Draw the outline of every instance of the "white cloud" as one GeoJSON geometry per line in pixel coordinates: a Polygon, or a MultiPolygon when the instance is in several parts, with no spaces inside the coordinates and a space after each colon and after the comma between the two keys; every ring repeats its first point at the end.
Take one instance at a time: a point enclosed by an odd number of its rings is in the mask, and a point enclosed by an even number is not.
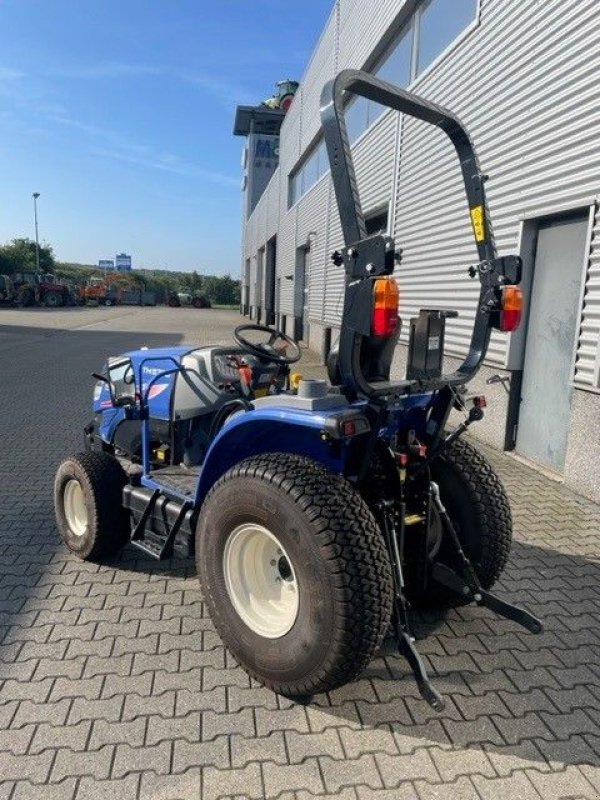
{"type": "Polygon", "coordinates": [[[114,149],[102,147],[93,147],[89,152],[96,157],[105,158],[139,166],[150,169],[163,171],[187,177],[193,177],[229,188],[239,187],[239,179],[227,174],[218,171],[208,170],[200,166],[187,161],[172,153],[160,152],[153,152],[148,147],[146,156],[135,152],[141,149],[133,147],[126,149],[114,149]]]}
{"type": "Polygon", "coordinates": [[[26,73],[20,70],[11,68],[3,67],[0,66],[0,81],[6,81],[6,82],[19,80],[26,77],[26,73]]]}
{"type": "Polygon", "coordinates": [[[89,64],[67,66],[53,69],[48,72],[53,76],[68,79],[98,80],[131,77],[139,77],[157,75],[162,74],[165,70],[161,66],[120,62],[100,62],[89,64]]]}

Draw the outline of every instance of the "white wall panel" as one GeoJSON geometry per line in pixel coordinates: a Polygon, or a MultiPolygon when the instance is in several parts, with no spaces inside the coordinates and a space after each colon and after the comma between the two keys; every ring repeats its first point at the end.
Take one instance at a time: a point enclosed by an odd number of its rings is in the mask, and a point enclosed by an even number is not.
{"type": "MultiPolygon", "coordinates": [[[[600,17],[597,0],[545,0],[541,3],[518,0],[481,0],[480,22],[410,87],[418,93],[452,109],[463,119],[475,143],[483,171],[491,176],[487,189],[499,253],[517,252],[520,219],[533,208],[542,214],[582,203],[580,198],[600,195],[600,17]]],[[[398,246],[403,248],[403,263],[398,271],[404,320],[426,305],[458,309],[462,316],[448,325],[447,350],[462,357],[468,345],[478,286],[466,276],[466,269],[476,258],[458,167],[446,137],[412,120],[404,120],[399,147],[396,141],[394,115],[389,113],[354,146],[358,178],[365,211],[390,200],[395,166],[400,156],[393,224],[398,246]]],[[[295,252],[311,230],[317,233],[313,246],[310,317],[330,325],[339,324],[344,271],[331,265],[328,255],[342,244],[341,229],[329,176],[304,196],[292,212],[287,211],[288,176],[319,131],[318,100],[323,83],[338,69],[363,67],[402,11],[403,0],[338,0],[315,50],[294,103],[281,129],[280,166],[257,210],[245,227],[245,256],[253,256],[278,225],[278,274],[293,272],[295,252]]],[[[600,222],[597,218],[591,249],[576,361],[576,384],[586,387],[597,385],[600,366],[600,222]]],[[[508,337],[494,334],[487,360],[494,365],[504,365],[508,337]]],[[[282,280],[281,307],[291,314],[293,286],[282,280]]]]}
{"type": "Polygon", "coordinates": [[[280,278],[279,309],[276,310],[287,315],[293,314],[294,282],[285,276],[294,275],[295,263],[295,241],[296,219],[297,214],[295,208],[281,217],[277,237],[277,247],[276,278],[280,278]]]}
{"type": "MultiPolygon", "coordinates": [[[[463,119],[474,141],[484,172],[490,175],[487,191],[499,253],[516,252],[520,215],[530,208],[549,210],[572,201],[575,207],[581,195],[597,193],[600,188],[600,117],[596,112],[600,98],[600,87],[594,77],[600,68],[600,21],[595,0],[549,0],[543,3],[520,3],[515,0],[482,0],[480,25],[438,67],[418,80],[413,90],[452,109],[463,119]]],[[[401,291],[405,310],[411,314],[419,304],[463,309],[462,319],[449,325],[447,352],[463,356],[468,345],[477,286],[464,277],[464,269],[474,258],[474,248],[469,246],[469,228],[464,203],[457,207],[460,178],[449,157],[451,149],[442,136],[410,120],[403,130],[395,232],[400,246],[405,248],[401,273],[401,291]]],[[[590,385],[594,366],[592,336],[597,335],[595,310],[600,304],[600,288],[590,267],[577,364],[577,383],[590,385]]],[[[503,366],[508,337],[494,335],[487,361],[503,366]]],[[[592,265],[599,261],[592,251],[592,265]]]]}
{"type": "Polygon", "coordinates": [[[322,34],[308,67],[302,83],[302,106],[300,148],[302,152],[309,146],[320,130],[320,118],[319,113],[321,92],[325,82],[334,76],[337,27],[337,17],[334,9],[322,34]]]}
{"type": "Polygon", "coordinates": [[[405,4],[404,0],[340,0],[340,7],[339,24],[340,28],[339,41],[339,50],[340,68],[362,68],[382,37],[390,27],[400,12],[405,4]]]}
{"type": "Polygon", "coordinates": [[[591,257],[589,261],[586,284],[584,288],[583,309],[579,336],[577,356],[575,364],[575,380],[576,384],[600,388],[600,214],[596,211],[595,223],[592,235],[591,257]]]}
{"type": "Polygon", "coordinates": [[[325,282],[327,252],[327,208],[329,200],[330,178],[328,176],[321,179],[298,203],[298,210],[296,234],[296,248],[310,244],[309,317],[321,322],[323,315],[324,280],[325,282]]]}
{"type": "Polygon", "coordinates": [[[327,227],[327,238],[325,272],[325,300],[324,321],[325,325],[339,325],[343,308],[344,286],[344,267],[334,265],[330,258],[331,253],[342,248],[344,244],[341,225],[332,182],[329,181],[329,197],[327,227]]]}
{"type": "Polygon", "coordinates": [[[396,140],[397,113],[389,112],[383,115],[354,146],[352,151],[361,203],[363,212],[368,213],[391,199],[394,170],[394,151],[396,140]]]}

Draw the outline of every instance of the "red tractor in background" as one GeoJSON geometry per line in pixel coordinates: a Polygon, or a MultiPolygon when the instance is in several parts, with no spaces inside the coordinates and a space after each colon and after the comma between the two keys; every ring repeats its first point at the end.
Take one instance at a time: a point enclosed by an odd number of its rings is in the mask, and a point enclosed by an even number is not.
{"type": "Polygon", "coordinates": [[[41,274],[30,272],[14,273],[13,278],[18,304],[23,306],[42,305],[49,307],[60,307],[70,303],[70,294],[68,286],[50,273],[41,274]]]}

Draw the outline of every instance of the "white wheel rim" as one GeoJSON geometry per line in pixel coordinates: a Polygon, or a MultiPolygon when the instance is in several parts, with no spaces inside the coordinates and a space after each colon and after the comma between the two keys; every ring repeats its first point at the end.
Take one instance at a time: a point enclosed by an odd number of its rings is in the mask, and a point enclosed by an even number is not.
{"type": "Polygon", "coordinates": [[[75,479],[70,479],[65,486],[64,495],[64,511],[66,520],[73,534],[78,537],[82,536],[87,532],[88,522],[87,508],[83,491],[79,482],[75,479]]]}
{"type": "Polygon", "coordinates": [[[227,591],[235,610],[247,626],[255,633],[269,639],[280,638],[290,631],[297,618],[299,606],[299,595],[296,577],[292,563],[280,542],[267,528],[257,524],[251,523],[238,526],[231,532],[226,543],[223,556],[223,568],[227,591]]]}

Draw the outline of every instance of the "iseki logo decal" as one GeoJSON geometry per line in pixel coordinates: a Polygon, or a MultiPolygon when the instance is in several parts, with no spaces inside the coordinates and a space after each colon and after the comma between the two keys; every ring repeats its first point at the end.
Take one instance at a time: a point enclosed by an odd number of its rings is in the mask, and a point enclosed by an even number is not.
{"type": "Polygon", "coordinates": [[[168,388],[169,384],[165,383],[163,384],[156,384],[151,387],[148,393],[148,399],[152,399],[161,394],[164,390],[168,388]]]}

